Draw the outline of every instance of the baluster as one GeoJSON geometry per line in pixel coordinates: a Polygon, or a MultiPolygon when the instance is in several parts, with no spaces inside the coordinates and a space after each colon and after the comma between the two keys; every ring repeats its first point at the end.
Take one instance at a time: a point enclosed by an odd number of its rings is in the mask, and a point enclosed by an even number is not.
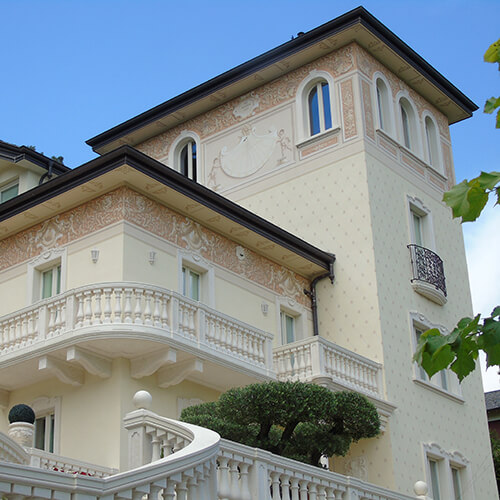
{"type": "Polygon", "coordinates": [[[174,500],[176,496],[175,489],[176,484],[172,481],[168,481],[166,488],[164,488],[163,493],[163,499],[166,500],[174,500]]]}
{"type": "Polygon", "coordinates": [[[327,487],[326,490],[326,500],[335,500],[336,496],[335,495],[334,489],[331,487],[327,487]]]}
{"type": "Polygon", "coordinates": [[[55,315],[56,313],[54,304],[52,304],[48,306],[49,314],[49,319],[47,331],[49,337],[51,337],[53,333],[55,326],[55,315]]]}
{"type": "Polygon", "coordinates": [[[127,324],[131,324],[132,322],[132,297],[133,289],[131,288],[125,288],[124,291],[124,306],[123,310],[124,316],[123,322],[127,324]]]}
{"type": "Polygon", "coordinates": [[[291,484],[290,488],[291,492],[291,500],[299,500],[299,481],[297,478],[293,477],[291,479],[291,484]]]}
{"type": "Polygon", "coordinates": [[[160,459],[160,442],[161,442],[157,434],[157,432],[153,431],[152,436],[151,445],[152,443],[152,458],[151,460],[152,462],[156,461],[160,459]]]}
{"type": "Polygon", "coordinates": [[[214,326],[214,342],[219,349],[222,345],[221,336],[221,327],[220,323],[216,318],[212,317],[212,321],[214,326]]]}
{"type": "Polygon", "coordinates": [[[283,500],[290,500],[290,476],[284,473],[281,477],[281,495],[283,500]]]}
{"type": "Polygon", "coordinates": [[[22,342],[23,346],[29,344],[28,327],[27,313],[23,313],[21,316],[20,320],[21,334],[22,342]]]}
{"type": "Polygon", "coordinates": [[[220,342],[220,348],[223,350],[227,349],[226,348],[226,326],[224,321],[219,319],[220,342]]]}
{"type": "Polygon", "coordinates": [[[104,299],[103,318],[102,323],[107,324],[111,323],[111,316],[112,312],[111,303],[111,297],[112,289],[110,288],[105,288],[101,291],[104,293],[104,299]]]}
{"type": "Polygon", "coordinates": [[[229,498],[230,494],[231,494],[229,478],[229,466],[228,468],[229,458],[227,457],[223,456],[218,458],[219,465],[218,470],[218,495],[220,499],[224,499],[229,498]]]}
{"type": "Polygon", "coordinates": [[[143,324],[142,313],[142,290],[137,288],[133,290],[135,302],[134,317],[134,323],[137,324],[143,324]]]}
{"type": "Polygon", "coordinates": [[[325,487],[320,485],[319,487],[318,485],[318,500],[326,500],[326,491],[325,487]]]}
{"type": "Polygon", "coordinates": [[[259,351],[258,358],[259,363],[264,364],[265,364],[265,360],[264,349],[265,341],[264,337],[260,337],[258,341],[258,347],[259,351]]]}
{"type": "Polygon", "coordinates": [[[197,488],[198,496],[195,498],[198,500],[212,500],[210,499],[209,498],[209,493],[207,490],[207,486],[208,486],[204,472],[200,472],[196,475],[197,483],[197,488]]]}
{"type": "Polygon", "coordinates": [[[132,491],[132,500],[141,500],[144,495],[145,494],[141,491],[134,488],[132,491]]]}
{"type": "Polygon", "coordinates": [[[290,350],[289,349],[286,351],[285,358],[285,370],[286,378],[290,380],[293,376],[293,372],[292,361],[291,362],[292,355],[290,350]]]}
{"type": "Polygon", "coordinates": [[[280,490],[280,483],[279,479],[280,475],[278,472],[271,472],[271,486],[272,500],[283,500],[281,499],[280,490]]]}
{"type": "Polygon", "coordinates": [[[121,323],[122,321],[122,306],[121,302],[122,290],[121,288],[115,288],[114,291],[115,298],[114,319],[114,323],[121,323]]]}
{"type": "Polygon", "coordinates": [[[153,484],[150,487],[150,492],[148,496],[148,500],[160,500],[161,496],[162,495],[160,495],[162,488],[153,484]]]}
{"type": "Polygon", "coordinates": [[[191,500],[191,499],[196,500],[198,499],[198,495],[197,480],[195,476],[188,479],[188,498],[191,500]]]}
{"type": "Polygon", "coordinates": [[[102,324],[102,320],[101,315],[102,317],[101,299],[102,289],[98,288],[94,290],[94,312],[93,317],[92,324],[97,325],[98,325],[102,324]]]}
{"type": "Polygon", "coordinates": [[[152,301],[153,292],[150,290],[145,290],[144,293],[145,298],[144,319],[144,324],[148,326],[149,326],[153,325],[152,316],[151,299],[152,301]]]}
{"type": "Polygon", "coordinates": [[[189,330],[192,336],[194,334],[196,329],[195,324],[195,309],[190,307],[189,322],[189,330]]]}
{"type": "Polygon", "coordinates": [[[299,490],[300,494],[300,500],[308,500],[308,490],[307,485],[308,487],[308,481],[304,480],[299,482],[300,488],[299,490]]]}
{"type": "Polygon", "coordinates": [[[162,306],[161,319],[162,327],[164,328],[168,328],[168,307],[169,297],[165,294],[162,299],[162,306]]]}
{"type": "Polygon", "coordinates": [[[306,372],[305,355],[304,350],[302,347],[299,351],[298,349],[297,358],[297,365],[298,379],[300,380],[304,380],[306,376],[306,372]]]}
{"type": "Polygon", "coordinates": [[[161,296],[159,292],[155,292],[151,295],[153,295],[153,310],[152,317],[153,325],[156,327],[160,327],[162,326],[161,321],[161,296]]]}
{"type": "Polygon", "coordinates": [[[85,299],[84,316],[83,326],[87,326],[91,325],[92,313],[92,292],[90,291],[85,291],[84,294],[85,299]]]}
{"type": "Polygon", "coordinates": [[[311,483],[309,487],[309,500],[317,500],[317,485],[313,483],[311,483]]]}
{"type": "Polygon", "coordinates": [[[187,500],[187,483],[186,479],[183,479],[182,481],[177,484],[177,500],[187,500]]]}
{"type": "Polygon", "coordinates": [[[76,311],[77,309],[76,316],[75,327],[78,328],[82,327],[84,314],[83,311],[83,293],[78,293],[77,295],[76,293],[77,306],[76,311]]]}
{"type": "Polygon", "coordinates": [[[62,303],[63,302],[59,301],[55,303],[55,315],[54,334],[56,335],[61,331],[62,321],[62,303]]]}
{"type": "Polygon", "coordinates": [[[239,481],[238,461],[233,459],[229,462],[230,468],[230,493],[229,498],[236,500],[239,500],[239,494],[240,490],[239,481]]]}
{"type": "Polygon", "coordinates": [[[239,466],[240,472],[240,489],[239,500],[252,500],[252,496],[250,491],[249,482],[249,469],[250,465],[246,463],[242,462],[239,466]]]}

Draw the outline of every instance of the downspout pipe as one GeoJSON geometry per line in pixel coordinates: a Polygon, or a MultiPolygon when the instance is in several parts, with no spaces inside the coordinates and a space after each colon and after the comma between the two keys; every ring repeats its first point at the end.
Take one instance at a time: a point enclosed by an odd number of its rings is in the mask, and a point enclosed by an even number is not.
{"type": "Polygon", "coordinates": [[[53,174],[53,172],[52,171],[54,162],[51,160],[49,163],[48,171],[46,172],[40,177],[39,184],[40,185],[43,183],[46,178],[50,180],[53,174]]]}
{"type": "Polygon", "coordinates": [[[304,294],[310,298],[311,302],[311,306],[313,321],[313,336],[319,336],[319,330],[317,308],[317,295],[316,286],[319,281],[326,278],[329,278],[333,286],[335,277],[334,272],[334,263],[336,259],[335,255],[331,253],[332,259],[330,262],[330,268],[328,272],[317,277],[312,281],[310,286],[310,290],[305,289],[303,290],[304,294]]]}

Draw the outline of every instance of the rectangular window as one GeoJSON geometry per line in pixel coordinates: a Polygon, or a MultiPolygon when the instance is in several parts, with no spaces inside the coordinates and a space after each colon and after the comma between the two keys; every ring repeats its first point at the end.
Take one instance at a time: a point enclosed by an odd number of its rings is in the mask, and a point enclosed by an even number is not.
{"type": "Polygon", "coordinates": [[[0,203],[6,202],[7,201],[13,198],[18,195],[19,191],[19,185],[17,181],[15,182],[17,183],[7,185],[1,188],[0,189],[0,203]]]}
{"type": "Polygon", "coordinates": [[[429,459],[429,464],[431,484],[431,491],[433,500],[441,500],[440,492],[439,477],[438,465],[437,460],[429,459]]]}
{"type": "Polygon", "coordinates": [[[460,471],[459,469],[455,467],[451,467],[453,486],[453,495],[454,493],[453,499],[456,500],[462,500],[462,494],[460,478],[460,471]]]}
{"type": "Polygon", "coordinates": [[[282,345],[286,344],[291,343],[295,341],[295,318],[292,316],[283,312],[280,313],[281,319],[281,329],[282,345]]]}
{"type": "Polygon", "coordinates": [[[183,295],[197,301],[201,300],[200,299],[200,286],[201,278],[200,274],[187,267],[182,266],[182,282],[183,286],[182,291],[183,295]]]}
{"type": "Polygon", "coordinates": [[[54,412],[46,415],[36,418],[35,423],[35,428],[34,430],[35,438],[34,442],[35,448],[53,453],[54,451],[54,443],[55,419],[54,412]]]}
{"type": "Polygon", "coordinates": [[[424,246],[422,225],[423,225],[422,217],[414,212],[413,211],[411,212],[412,218],[413,227],[414,235],[414,244],[421,246],[424,246]]]}
{"type": "Polygon", "coordinates": [[[45,271],[41,271],[41,293],[40,295],[42,299],[48,298],[60,293],[61,289],[61,266],[60,264],[45,271]]]}

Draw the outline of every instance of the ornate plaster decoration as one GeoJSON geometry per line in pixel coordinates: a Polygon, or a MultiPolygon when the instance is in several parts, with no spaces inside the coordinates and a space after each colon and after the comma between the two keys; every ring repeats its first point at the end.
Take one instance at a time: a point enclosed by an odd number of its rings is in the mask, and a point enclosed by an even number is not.
{"type": "Polygon", "coordinates": [[[364,113],[366,132],[367,136],[374,140],[375,140],[375,131],[373,115],[371,96],[370,85],[366,81],[362,80],[362,93],[364,113]]]}
{"type": "Polygon", "coordinates": [[[260,101],[258,97],[251,95],[251,97],[246,98],[242,98],[241,102],[237,105],[235,107],[233,111],[233,115],[237,118],[241,118],[243,119],[256,113],[254,111],[259,105],[260,101]]]}
{"type": "Polygon", "coordinates": [[[357,135],[356,119],[354,105],[353,87],[352,78],[341,82],[342,108],[343,119],[344,137],[347,139],[351,138],[357,135]]]}
{"type": "Polygon", "coordinates": [[[354,68],[355,64],[354,63],[353,50],[352,46],[348,46],[344,50],[340,50],[335,53],[335,57],[333,57],[333,71],[336,76],[338,76],[348,72],[349,71],[354,68]]]}
{"type": "Polygon", "coordinates": [[[208,250],[209,243],[207,237],[202,231],[200,224],[189,219],[187,219],[179,225],[179,231],[182,239],[186,244],[188,249],[195,252],[200,252],[208,250]]]}
{"type": "Polygon", "coordinates": [[[362,455],[361,457],[351,458],[346,461],[345,466],[345,473],[346,475],[355,477],[362,480],[367,480],[368,478],[367,467],[365,458],[362,455]]]}

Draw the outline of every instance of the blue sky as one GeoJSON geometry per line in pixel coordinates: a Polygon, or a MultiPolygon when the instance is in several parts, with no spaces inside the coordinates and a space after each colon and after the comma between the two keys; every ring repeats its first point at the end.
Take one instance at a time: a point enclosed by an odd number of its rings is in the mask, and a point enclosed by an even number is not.
{"type": "MultiPolygon", "coordinates": [[[[34,145],[48,155],[63,155],[68,166],[75,167],[95,157],[85,140],[251,58],[287,41],[299,31],[308,31],[361,4],[357,2],[278,0],[233,1],[85,0],[0,0],[1,13],[0,48],[2,67],[0,82],[0,139],[20,145],[34,145]]],[[[498,24],[498,0],[492,1],[370,1],[362,2],[366,8],[482,108],[486,98],[500,95],[499,74],[495,66],[481,61],[485,49],[500,36],[498,24]]],[[[500,233],[498,208],[487,213],[479,223],[464,227],[470,267],[477,278],[471,279],[475,311],[488,313],[500,299],[499,241],[491,244],[491,233],[500,233]]],[[[495,130],[493,117],[480,111],[470,119],[454,125],[451,129],[457,180],[474,177],[482,170],[499,170],[498,149],[500,130],[495,130]]]]}

